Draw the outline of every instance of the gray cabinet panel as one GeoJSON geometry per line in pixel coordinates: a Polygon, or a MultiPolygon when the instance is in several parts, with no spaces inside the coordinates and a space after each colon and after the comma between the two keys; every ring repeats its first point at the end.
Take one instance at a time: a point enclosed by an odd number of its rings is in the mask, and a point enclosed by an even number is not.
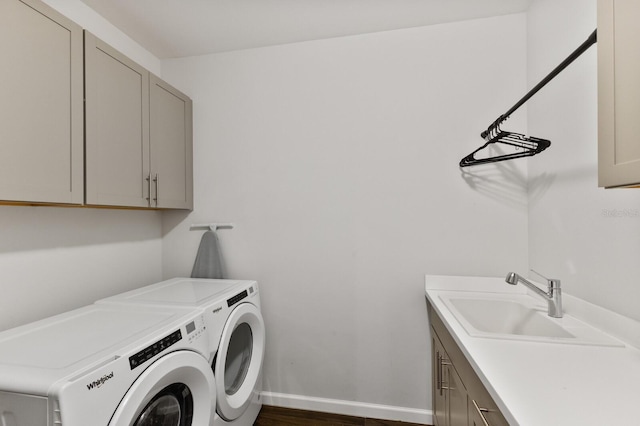
{"type": "Polygon", "coordinates": [[[140,207],[149,207],[149,106],[149,72],[89,33],[85,31],[86,127],[86,203],[93,205],[140,207]]]}
{"type": "Polygon", "coordinates": [[[193,205],[192,148],[192,102],[188,97],[89,33],[85,32],[86,112],[86,203],[92,205],[187,209],[191,209],[193,205]]]}
{"type": "Polygon", "coordinates": [[[163,208],[193,209],[192,136],[192,101],[185,95],[152,74],[150,80],[150,129],[151,151],[151,175],[154,182],[152,191],[153,199],[152,206],[163,208]]]}
{"type": "Polygon", "coordinates": [[[640,185],[640,119],[640,57],[637,52],[640,47],[640,28],[637,23],[640,16],[640,4],[635,0],[598,0],[598,103],[599,127],[598,134],[599,156],[599,186],[610,187],[640,185]]]}
{"type": "Polygon", "coordinates": [[[467,392],[460,377],[453,366],[448,366],[447,371],[447,380],[446,384],[448,389],[448,424],[452,426],[461,425],[468,425],[467,392]]]}
{"type": "Polygon", "coordinates": [[[0,200],[7,201],[79,204],[83,203],[83,114],[82,107],[83,85],[82,52],[82,32],[81,28],[49,7],[37,1],[27,0],[2,0],[0,4],[0,55],[2,59],[0,70],[0,177],[0,200]]]}
{"type": "Polygon", "coordinates": [[[446,374],[443,367],[443,358],[447,358],[442,344],[438,338],[432,332],[432,381],[432,402],[433,420],[435,426],[448,426],[447,411],[447,392],[444,388],[444,383],[446,374]]]}
{"type": "Polygon", "coordinates": [[[83,33],[82,28],[38,0],[0,0],[0,53],[3,63],[0,69],[0,196],[0,202],[78,204],[120,207],[193,209],[192,148],[192,102],[187,96],[175,89],[88,32],[83,33]]]}
{"type": "Polygon", "coordinates": [[[432,384],[434,420],[437,426],[509,426],[507,422],[464,354],[444,325],[443,321],[431,305],[427,303],[431,325],[432,355],[432,384]]]}

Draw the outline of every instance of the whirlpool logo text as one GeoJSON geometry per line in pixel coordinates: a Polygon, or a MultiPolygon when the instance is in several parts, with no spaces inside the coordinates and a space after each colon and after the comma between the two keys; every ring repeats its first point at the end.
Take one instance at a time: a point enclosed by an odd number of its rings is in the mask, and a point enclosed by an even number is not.
{"type": "Polygon", "coordinates": [[[114,375],[113,371],[110,373],[105,375],[97,380],[94,381],[86,385],[88,390],[90,390],[101,387],[105,382],[114,377],[114,375]]]}

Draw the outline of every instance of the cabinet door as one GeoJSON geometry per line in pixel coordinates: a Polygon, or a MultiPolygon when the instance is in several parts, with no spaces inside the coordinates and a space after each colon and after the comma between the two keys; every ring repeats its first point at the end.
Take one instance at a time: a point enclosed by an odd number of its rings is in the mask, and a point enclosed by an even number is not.
{"type": "Polygon", "coordinates": [[[609,187],[634,185],[640,183],[640,57],[637,52],[640,48],[640,27],[637,22],[640,17],[640,3],[636,0],[598,0],[598,103],[599,125],[598,135],[599,155],[599,186],[609,187]]]}
{"type": "Polygon", "coordinates": [[[0,200],[9,201],[82,204],[83,200],[83,106],[82,32],[81,28],[49,7],[35,0],[2,0],[0,4],[0,54],[2,61],[0,68],[0,165],[0,200]]]}
{"type": "Polygon", "coordinates": [[[162,208],[193,209],[192,132],[192,100],[187,96],[152,74],[150,80],[150,126],[152,193],[152,206],[162,208]]]}
{"type": "Polygon", "coordinates": [[[443,361],[446,362],[445,352],[439,340],[432,333],[432,400],[433,418],[435,426],[447,426],[446,390],[442,387],[445,380],[445,372],[443,368],[443,361]]]}
{"type": "Polygon", "coordinates": [[[434,422],[437,426],[464,426],[468,425],[477,426],[508,426],[509,424],[499,409],[497,405],[475,372],[438,315],[428,303],[432,340],[432,386],[434,422]],[[438,369],[444,372],[438,374],[438,369]]]}
{"type": "Polygon", "coordinates": [[[93,205],[140,207],[149,207],[149,72],[85,30],[86,127],[86,203],[93,205]]]}
{"type": "Polygon", "coordinates": [[[453,365],[448,365],[446,371],[446,375],[447,377],[445,387],[448,392],[447,410],[448,424],[450,426],[466,426],[468,423],[467,393],[463,384],[453,365]]]}
{"type": "Polygon", "coordinates": [[[432,372],[433,418],[436,426],[466,426],[468,421],[467,392],[460,378],[438,338],[433,333],[432,342],[432,372]]]}

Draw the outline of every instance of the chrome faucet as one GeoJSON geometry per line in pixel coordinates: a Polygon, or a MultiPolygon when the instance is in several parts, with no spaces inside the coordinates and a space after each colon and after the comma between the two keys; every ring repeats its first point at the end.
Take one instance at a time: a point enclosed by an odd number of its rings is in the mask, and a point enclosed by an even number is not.
{"type": "Polygon", "coordinates": [[[548,316],[556,318],[560,318],[563,316],[561,294],[561,281],[559,280],[546,278],[548,286],[548,290],[546,293],[537,286],[514,272],[510,272],[507,276],[505,280],[508,284],[516,285],[520,282],[546,300],[548,305],[548,316]]]}

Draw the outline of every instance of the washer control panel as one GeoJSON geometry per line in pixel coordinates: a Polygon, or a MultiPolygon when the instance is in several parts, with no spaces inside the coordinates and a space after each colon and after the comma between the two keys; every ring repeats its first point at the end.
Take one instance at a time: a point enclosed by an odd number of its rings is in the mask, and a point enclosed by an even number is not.
{"type": "Polygon", "coordinates": [[[131,371],[147,361],[182,339],[182,334],[181,330],[176,330],[176,331],[152,344],[128,358],[129,360],[131,371]]]}
{"type": "Polygon", "coordinates": [[[195,342],[203,336],[204,336],[206,330],[206,326],[204,324],[204,319],[202,315],[201,315],[186,325],[186,329],[187,335],[188,340],[191,344],[195,342]]]}

